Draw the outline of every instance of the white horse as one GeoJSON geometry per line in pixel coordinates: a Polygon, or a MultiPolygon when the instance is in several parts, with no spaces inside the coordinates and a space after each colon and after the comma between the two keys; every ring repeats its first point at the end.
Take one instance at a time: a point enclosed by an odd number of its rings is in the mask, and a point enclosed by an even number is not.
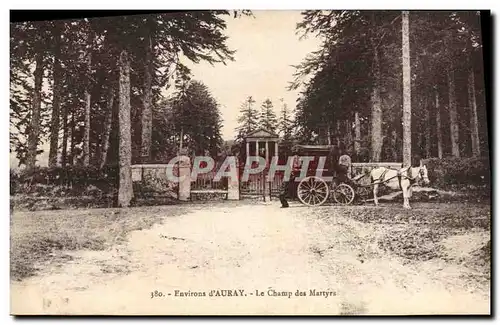
{"type": "Polygon", "coordinates": [[[373,187],[374,202],[377,207],[378,205],[378,201],[377,194],[379,185],[383,184],[394,190],[402,190],[403,196],[403,207],[410,210],[409,199],[412,195],[412,186],[416,183],[422,180],[424,184],[429,184],[428,172],[426,166],[421,162],[419,167],[410,167],[398,169],[391,169],[383,167],[374,168],[370,173],[371,180],[373,187]]]}

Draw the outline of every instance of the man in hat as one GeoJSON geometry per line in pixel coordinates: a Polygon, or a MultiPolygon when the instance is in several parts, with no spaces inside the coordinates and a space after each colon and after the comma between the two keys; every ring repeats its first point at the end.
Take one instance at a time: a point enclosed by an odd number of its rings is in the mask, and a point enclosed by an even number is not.
{"type": "Polygon", "coordinates": [[[340,151],[340,156],[338,161],[337,170],[337,178],[342,182],[350,185],[354,185],[352,181],[351,182],[352,167],[351,156],[350,158],[349,151],[343,146],[341,146],[340,151]]]}
{"type": "Polygon", "coordinates": [[[301,165],[300,158],[298,155],[298,147],[294,146],[292,149],[293,160],[292,161],[292,169],[291,174],[289,180],[284,180],[281,186],[280,191],[279,198],[283,209],[289,207],[288,201],[285,199],[294,187],[295,179],[300,173],[301,165]]]}

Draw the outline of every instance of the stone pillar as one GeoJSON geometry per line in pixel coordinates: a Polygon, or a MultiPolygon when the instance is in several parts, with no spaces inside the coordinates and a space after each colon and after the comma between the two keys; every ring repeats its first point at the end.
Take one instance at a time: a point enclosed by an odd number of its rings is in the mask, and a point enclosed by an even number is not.
{"type": "MultiPolygon", "coordinates": [[[[227,196],[227,200],[238,200],[240,199],[239,190],[239,171],[237,167],[237,170],[229,177],[228,178],[228,186],[227,190],[228,190],[227,196]]],[[[238,166],[238,161],[236,158],[236,166],[238,166]]]]}
{"type": "Polygon", "coordinates": [[[264,202],[269,202],[271,201],[270,192],[270,184],[267,178],[269,171],[269,170],[267,167],[262,173],[262,175],[264,183],[264,192],[263,199],[264,197],[264,202]]]}
{"type": "Polygon", "coordinates": [[[257,140],[255,141],[256,147],[255,152],[255,156],[260,156],[259,145],[259,141],[257,140]]]}
{"type": "Polygon", "coordinates": [[[278,141],[275,141],[275,156],[278,157],[278,141]]]}
{"type": "Polygon", "coordinates": [[[250,144],[248,140],[246,142],[246,159],[248,162],[248,158],[250,155],[250,144]]]}
{"type": "Polygon", "coordinates": [[[269,147],[267,139],[265,142],[265,155],[266,163],[266,167],[269,166],[269,147]]]}
{"type": "Polygon", "coordinates": [[[180,180],[178,190],[178,200],[183,201],[187,201],[190,199],[191,179],[191,164],[190,159],[181,149],[179,163],[178,162],[179,169],[179,174],[180,180]]]}

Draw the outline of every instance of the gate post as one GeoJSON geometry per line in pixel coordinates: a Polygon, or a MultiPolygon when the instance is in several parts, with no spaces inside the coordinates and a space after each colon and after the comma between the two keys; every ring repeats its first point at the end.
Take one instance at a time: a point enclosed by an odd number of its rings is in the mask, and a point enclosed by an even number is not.
{"type": "Polygon", "coordinates": [[[270,184],[268,178],[269,173],[269,169],[267,168],[263,171],[262,176],[264,177],[262,177],[264,184],[264,202],[269,202],[271,201],[270,188],[270,184]]]}
{"type": "Polygon", "coordinates": [[[227,188],[227,200],[240,200],[240,185],[239,181],[240,173],[240,169],[238,157],[235,157],[235,164],[236,168],[235,170],[228,179],[227,188]]]}
{"type": "Polygon", "coordinates": [[[178,200],[183,201],[187,201],[190,199],[191,183],[191,165],[190,158],[182,153],[180,153],[179,161],[178,165],[179,177],[180,179],[178,189],[178,200]]]}

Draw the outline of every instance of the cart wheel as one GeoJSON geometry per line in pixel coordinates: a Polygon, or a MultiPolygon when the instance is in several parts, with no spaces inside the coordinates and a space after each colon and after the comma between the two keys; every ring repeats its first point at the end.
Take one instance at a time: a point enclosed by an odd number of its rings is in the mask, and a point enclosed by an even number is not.
{"type": "Polygon", "coordinates": [[[322,179],[318,177],[314,176],[310,176],[301,180],[297,188],[297,196],[300,201],[304,204],[310,206],[317,206],[321,205],[328,199],[329,193],[329,189],[327,183],[322,179]]]}
{"type": "Polygon", "coordinates": [[[343,205],[348,205],[352,203],[354,199],[355,195],[355,193],[352,187],[351,186],[344,183],[341,183],[333,188],[333,197],[336,202],[343,205]]]}

